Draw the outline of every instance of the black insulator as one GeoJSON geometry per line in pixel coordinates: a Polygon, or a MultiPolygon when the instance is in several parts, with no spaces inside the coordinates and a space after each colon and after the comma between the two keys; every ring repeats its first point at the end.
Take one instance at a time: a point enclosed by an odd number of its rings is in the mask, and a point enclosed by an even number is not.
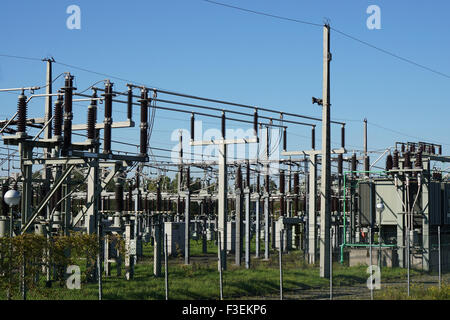
{"type": "Polygon", "coordinates": [[[96,132],[97,112],[97,102],[96,100],[97,96],[95,91],[94,93],[91,102],[91,103],[88,108],[88,113],[87,134],[87,138],[93,141],[96,137],[96,132]]]}
{"type": "Polygon", "coordinates": [[[222,138],[225,139],[226,135],[226,121],[225,112],[222,112],[221,126],[222,138]]]}
{"type": "Polygon", "coordinates": [[[285,192],[285,174],[284,170],[280,170],[279,181],[279,189],[281,194],[284,194],[285,192]]]}
{"type": "Polygon", "coordinates": [[[342,154],[338,154],[338,173],[341,177],[343,174],[343,156],[342,154]]]}
{"type": "Polygon", "coordinates": [[[393,169],[393,156],[389,153],[386,158],[386,171],[388,171],[392,169],[393,169]]]}
{"type": "Polygon", "coordinates": [[[283,151],[286,151],[287,149],[287,132],[286,128],[284,128],[283,133],[283,151]]]}
{"type": "Polygon", "coordinates": [[[370,171],[370,158],[369,156],[365,156],[364,159],[364,170],[366,171],[366,175],[370,174],[367,172],[370,171]]]}
{"type": "Polygon", "coordinates": [[[236,177],[236,188],[240,190],[242,190],[242,173],[240,164],[237,168],[236,177]]]}
{"type": "Polygon", "coordinates": [[[194,141],[195,139],[195,118],[194,113],[191,113],[191,128],[190,132],[191,136],[191,141],[194,141]]]}
{"type": "Polygon", "coordinates": [[[161,194],[160,181],[158,181],[157,186],[156,204],[156,211],[161,211],[161,194]]]}
{"type": "Polygon", "coordinates": [[[401,144],[401,152],[404,153],[405,151],[405,145],[403,144],[401,144]]]}
{"type": "Polygon", "coordinates": [[[72,123],[73,115],[72,111],[73,93],[73,76],[67,74],[65,78],[65,87],[63,88],[64,92],[64,135],[63,146],[61,152],[63,156],[67,156],[71,147],[72,135],[72,123]]]}
{"type": "Polygon", "coordinates": [[[21,133],[25,133],[26,131],[27,110],[27,108],[26,96],[22,94],[20,94],[18,100],[18,104],[17,127],[17,131],[21,133]]]}
{"type": "Polygon", "coordinates": [[[357,162],[356,155],[354,152],[351,159],[351,170],[353,173],[354,175],[357,170],[357,162]]]}
{"type": "Polygon", "coordinates": [[[333,196],[331,199],[332,199],[331,204],[331,211],[333,212],[337,212],[338,210],[338,198],[333,196]]]}
{"type": "Polygon", "coordinates": [[[251,164],[247,163],[246,168],[246,188],[250,188],[250,165],[251,164]]]}
{"type": "Polygon", "coordinates": [[[440,144],[438,147],[438,154],[441,155],[442,155],[442,147],[440,144]]]}
{"type": "Polygon", "coordinates": [[[313,126],[312,129],[311,142],[312,140],[311,146],[312,144],[312,150],[315,150],[315,126],[313,126]]]}
{"type": "Polygon", "coordinates": [[[254,114],[254,124],[253,122],[254,129],[254,133],[256,137],[258,134],[258,113],[257,109],[255,109],[254,114]]]}
{"type": "Polygon", "coordinates": [[[140,155],[143,156],[147,156],[148,138],[148,106],[149,102],[148,97],[148,90],[145,88],[141,90],[141,101],[140,99],[141,107],[141,115],[140,136],[140,155]]]}
{"type": "Polygon", "coordinates": [[[132,88],[130,87],[128,88],[127,99],[127,119],[132,120],[132,111],[133,97],[132,88]]]}
{"type": "Polygon", "coordinates": [[[284,216],[285,214],[285,203],[284,196],[281,196],[280,199],[280,216],[284,216]]]}
{"type": "Polygon", "coordinates": [[[419,168],[418,169],[422,168],[422,152],[420,151],[416,153],[415,162],[415,168],[419,168]]]}
{"type": "Polygon", "coordinates": [[[8,208],[9,208],[5,201],[4,202],[4,197],[6,193],[9,189],[9,185],[6,183],[2,185],[2,215],[4,216],[8,216],[9,212],[8,208]]]}
{"type": "Polygon", "coordinates": [[[187,167],[185,172],[186,176],[185,180],[186,182],[186,189],[189,190],[190,190],[191,179],[190,174],[190,167],[187,167]]]}
{"type": "Polygon", "coordinates": [[[415,152],[415,146],[416,145],[412,144],[410,146],[409,144],[409,149],[411,152],[415,152]]]}
{"type": "Polygon", "coordinates": [[[269,182],[270,180],[268,175],[266,174],[264,179],[265,179],[264,185],[266,193],[267,191],[267,194],[270,190],[269,185],[270,184],[269,182]]]}
{"type": "Polygon", "coordinates": [[[407,151],[403,153],[404,161],[404,166],[403,164],[404,169],[411,169],[411,166],[410,153],[407,151]]]}
{"type": "Polygon", "coordinates": [[[435,147],[433,144],[431,147],[431,154],[435,154],[435,147]]]}
{"type": "Polygon", "coordinates": [[[60,96],[59,94],[58,97],[56,101],[55,100],[54,113],[54,120],[53,126],[54,136],[62,136],[63,113],[62,106],[63,103],[61,94],[60,96]]]}
{"type": "Polygon", "coordinates": [[[107,81],[105,85],[104,101],[105,105],[104,118],[104,138],[103,153],[108,154],[112,153],[111,148],[111,137],[112,115],[112,96],[113,98],[112,89],[112,83],[108,81],[107,81]]]}
{"type": "Polygon", "coordinates": [[[345,127],[346,126],[342,125],[341,130],[341,147],[344,148],[345,148],[345,127]]]}
{"type": "Polygon", "coordinates": [[[299,185],[299,175],[298,173],[294,173],[294,185],[293,187],[295,196],[296,195],[300,194],[299,193],[300,186],[299,185]]]}
{"type": "Polygon", "coordinates": [[[260,193],[260,175],[258,172],[256,182],[256,192],[259,193],[260,193]]]}
{"type": "Polygon", "coordinates": [[[393,169],[399,169],[399,154],[398,150],[395,150],[393,156],[393,169]]]}
{"type": "Polygon", "coordinates": [[[115,192],[116,208],[116,212],[122,212],[124,209],[124,203],[123,184],[118,182],[115,185],[115,192]]]}

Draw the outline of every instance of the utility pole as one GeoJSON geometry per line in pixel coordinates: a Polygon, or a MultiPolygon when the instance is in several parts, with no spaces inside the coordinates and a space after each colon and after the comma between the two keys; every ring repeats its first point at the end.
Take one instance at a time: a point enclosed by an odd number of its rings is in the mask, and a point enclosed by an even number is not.
{"type": "Polygon", "coordinates": [[[331,178],[331,161],[330,156],[331,152],[330,145],[330,92],[329,88],[330,82],[330,63],[331,59],[330,46],[330,26],[325,23],[323,31],[323,93],[322,97],[323,101],[322,112],[322,161],[321,184],[321,195],[320,236],[320,277],[329,278],[330,272],[330,263],[329,259],[330,253],[329,249],[330,243],[330,214],[331,178]]]}
{"type": "Polygon", "coordinates": [[[364,122],[364,164],[365,176],[369,177],[369,172],[366,172],[370,170],[369,159],[367,149],[367,120],[365,117],[364,122]]]}

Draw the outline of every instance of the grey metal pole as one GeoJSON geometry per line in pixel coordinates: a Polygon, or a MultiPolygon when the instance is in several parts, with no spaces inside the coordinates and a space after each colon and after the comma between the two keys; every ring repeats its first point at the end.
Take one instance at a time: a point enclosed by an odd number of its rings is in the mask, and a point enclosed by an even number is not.
{"type": "Polygon", "coordinates": [[[168,243],[167,234],[165,234],[164,241],[164,248],[165,266],[165,292],[166,300],[169,300],[169,293],[168,274],[168,243]]]}
{"type": "Polygon", "coordinates": [[[11,301],[12,295],[11,291],[12,287],[12,268],[11,261],[13,253],[13,210],[11,205],[10,210],[10,216],[11,214],[10,221],[10,251],[9,260],[10,258],[9,269],[9,286],[7,294],[7,299],[11,301]]]}
{"type": "Polygon", "coordinates": [[[439,280],[439,289],[441,289],[441,237],[440,226],[438,226],[438,258],[439,266],[438,264],[439,280]]]}
{"type": "Polygon", "coordinates": [[[409,227],[407,227],[407,264],[407,292],[408,298],[410,295],[410,242],[409,227]]]}
{"type": "Polygon", "coordinates": [[[331,158],[330,135],[330,92],[329,88],[330,82],[330,63],[331,59],[330,46],[330,26],[325,23],[323,30],[323,88],[322,99],[323,103],[322,110],[322,164],[321,187],[321,199],[320,222],[320,232],[321,236],[320,249],[320,277],[325,278],[329,277],[330,270],[329,261],[329,256],[330,236],[329,232],[331,211],[330,210],[331,186],[331,158]]]}
{"type": "Polygon", "coordinates": [[[264,232],[265,253],[264,252],[265,256],[264,259],[267,260],[269,259],[269,211],[269,195],[267,192],[264,196],[264,212],[265,216],[264,217],[265,221],[264,232]]]}
{"type": "Polygon", "coordinates": [[[282,264],[282,260],[283,242],[283,230],[281,230],[280,233],[279,253],[279,263],[280,281],[280,300],[283,300],[283,281],[282,264]]]}
{"type": "Polygon", "coordinates": [[[218,250],[219,268],[219,284],[220,296],[220,300],[223,300],[223,282],[222,267],[223,265],[222,260],[223,254],[222,256],[221,237],[221,233],[222,232],[218,231],[218,250]]]}

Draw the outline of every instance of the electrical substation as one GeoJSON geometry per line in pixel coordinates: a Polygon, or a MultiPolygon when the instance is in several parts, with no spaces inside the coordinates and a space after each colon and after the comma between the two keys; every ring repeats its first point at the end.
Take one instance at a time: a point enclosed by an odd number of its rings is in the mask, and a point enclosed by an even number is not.
{"type": "MultiPolygon", "coordinates": [[[[436,270],[439,264],[450,266],[450,247],[444,247],[438,256],[436,249],[438,241],[449,242],[450,226],[450,179],[434,168],[434,163],[449,163],[450,156],[445,156],[442,145],[423,141],[395,141],[375,158],[370,158],[365,130],[363,153],[346,150],[346,123],[332,120],[329,87],[330,47],[329,26],[324,26],[324,73],[322,98],[313,98],[312,102],[322,108],[323,116],[319,118],[268,108],[196,96],[130,83],[123,86],[108,80],[100,81],[81,92],[75,86],[76,74],[64,73],[64,86],[53,90],[52,59],[46,59],[47,77],[45,87],[4,88],[0,92],[17,93],[17,112],[0,123],[3,145],[2,164],[13,162],[17,167],[1,179],[3,197],[0,220],[0,237],[13,237],[33,233],[49,239],[60,236],[73,236],[79,233],[97,236],[99,248],[95,264],[98,281],[116,272],[128,280],[133,281],[135,267],[140,263],[144,245],[150,243],[153,248],[153,276],[162,277],[165,256],[182,256],[186,265],[192,263],[191,240],[201,240],[203,254],[211,241],[217,248],[218,271],[227,270],[229,264],[250,270],[253,260],[268,260],[275,250],[285,253],[300,251],[306,264],[320,264],[320,277],[329,278],[332,261],[353,265],[373,263],[389,267],[412,267],[426,271],[436,270]],[[179,132],[175,161],[161,160],[157,153],[165,150],[152,146],[152,128],[161,110],[182,115],[190,120],[189,137],[179,132]],[[309,146],[290,150],[287,143],[292,128],[304,130],[310,138],[309,146]],[[220,134],[205,140],[196,123],[204,118],[213,121],[220,134]],[[226,136],[229,123],[237,124],[252,134],[237,138],[226,136]],[[74,123],[74,102],[88,106],[82,123],[74,123]],[[340,131],[340,149],[330,149],[330,127],[340,131]],[[20,203],[10,208],[7,203],[9,190],[19,191],[20,203]],[[258,151],[252,155],[246,151],[233,158],[228,157],[229,149],[241,147],[258,151]],[[125,243],[124,254],[115,249],[113,237],[120,237],[125,243]],[[122,132],[138,137],[135,144],[121,141],[122,132]],[[29,117],[28,108],[32,101],[42,117],[29,117]],[[203,158],[204,147],[216,150],[214,158],[203,158]],[[322,146],[316,145],[316,136],[320,128],[322,146]],[[157,170],[158,178],[148,176],[149,170],[157,170]],[[113,112],[119,110],[123,116],[113,120],[113,112]],[[124,146],[134,148],[136,152],[123,151],[124,146]],[[168,188],[168,181],[174,181],[173,188],[168,188]],[[191,150],[200,150],[194,158],[191,150]],[[134,111],[141,113],[137,119],[134,111]]],[[[47,280],[52,280],[52,273],[47,271],[47,280]]]]}

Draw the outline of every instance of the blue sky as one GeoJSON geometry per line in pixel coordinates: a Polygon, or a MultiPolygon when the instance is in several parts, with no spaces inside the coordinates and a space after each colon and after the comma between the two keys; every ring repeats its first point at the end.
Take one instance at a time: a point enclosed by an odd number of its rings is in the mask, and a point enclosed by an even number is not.
{"type": "MultiPolygon", "coordinates": [[[[102,1],[30,1],[2,1],[0,15],[0,54],[6,54],[40,58],[52,55],[57,61],[171,90],[272,108],[283,111],[321,117],[321,109],[311,104],[311,96],[322,97],[322,28],[264,17],[210,4],[200,0],[102,1]],[[66,26],[66,8],[73,3],[81,7],[81,30],[69,30],[66,26]]],[[[381,149],[393,145],[395,141],[426,141],[442,143],[445,155],[450,146],[449,127],[450,79],[411,65],[332,32],[331,37],[331,88],[332,118],[347,121],[347,145],[350,150],[363,148],[363,118],[369,120],[369,149],[381,149]],[[385,130],[371,123],[403,133],[385,130]]],[[[450,29],[450,2],[443,0],[430,2],[412,1],[351,0],[347,1],[319,0],[315,1],[221,0],[225,3],[287,17],[322,24],[325,16],[330,19],[331,26],[367,42],[446,74],[450,74],[450,43],[448,33],[450,29]],[[378,5],[381,10],[381,30],[369,30],[366,25],[368,5],[378,5]]],[[[45,84],[45,65],[41,62],[0,57],[0,88],[45,84]]],[[[152,138],[152,146],[171,148],[176,142],[170,141],[170,133],[176,128],[188,128],[187,116],[166,115],[161,111],[152,138]]],[[[54,76],[69,70],[75,75],[78,89],[83,89],[104,77],[55,64],[54,76]]],[[[309,149],[309,128],[296,128],[289,142],[289,149],[309,149]]],[[[10,117],[16,110],[16,95],[0,93],[0,118],[10,117]]],[[[43,104],[43,100],[30,107],[30,116],[42,116],[43,104]]],[[[74,109],[76,121],[84,121],[86,108],[74,109]]],[[[340,142],[338,126],[332,132],[332,141],[340,142]]],[[[124,82],[113,80],[117,89],[126,89],[124,82]]],[[[126,141],[126,136],[112,134],[126,141]]],[[[62,87],[60,79],[55,84],[62,87]]]]}

